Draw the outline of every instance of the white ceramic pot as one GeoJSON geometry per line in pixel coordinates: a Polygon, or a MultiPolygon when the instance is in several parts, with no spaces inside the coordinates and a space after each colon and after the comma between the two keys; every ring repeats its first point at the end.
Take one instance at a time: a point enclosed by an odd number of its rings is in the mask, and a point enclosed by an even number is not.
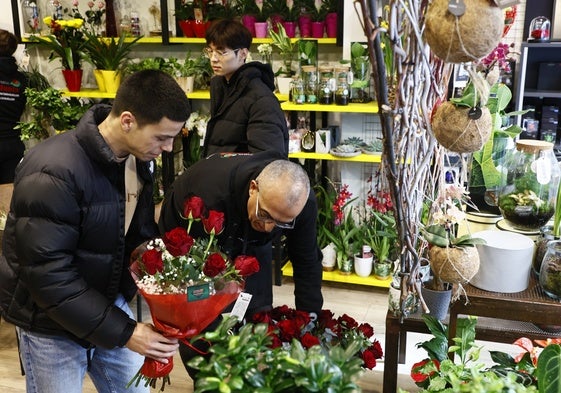
{"type": "Polygon", "coordinates": [[[531,270],[534,251],[534,243],[531,238],[524,235],[508,231],[498,231],[491,230],[473,233],[473,237],[483,238],[487,244],[483,245],[477,245],[480,258],[480,266],[479,270],[470,281],[470,284],[481,289],[494,292],[511,293],[523,291],[528,287],[531,270]]]}
{"type": "Polygon", "coordinates": [[[354,258],[354,269],[356,274],[361,277],[367,277],[371,274],[373,266],[373,257],[363,258],[355,255],[354,258]]]}
{"type": "Polygon", "coordinates": [[[327,271],[331,271],[335,269],[336,261],[336,253],[335,246],[333,243],[329,243],[328,245],[321,249],[322,254],[323,256],[322,260],[322,264],[323,270],[327,271]]]}
{"type": "Polygon", "coordinates": [[[277,83],[279,94],[288,95],[289,95],[290,89],[290,84],[292,80],[292,78],[288,77],[277,77],[277,83]]]}

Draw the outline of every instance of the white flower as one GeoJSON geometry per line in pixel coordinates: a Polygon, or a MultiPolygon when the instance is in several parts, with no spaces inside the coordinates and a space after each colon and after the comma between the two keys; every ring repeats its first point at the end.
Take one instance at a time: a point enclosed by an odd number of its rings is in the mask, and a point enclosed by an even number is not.
{"type": "Polygon", "coordinates": [[[210,118],[210,114],[202,114],[197,111],[192,112],[185,125],[186,128],[190,131],[196,130],[198,135],[203,139],[206,133],[207,125],[210,118]]]}
{"type": "Polygon", "coordinates": [[[261,44],[259,45],[258,45],[257,49],[260,55],[263,56],[271,55],[272,53],[272,46],[269,44],[261,44]]]}

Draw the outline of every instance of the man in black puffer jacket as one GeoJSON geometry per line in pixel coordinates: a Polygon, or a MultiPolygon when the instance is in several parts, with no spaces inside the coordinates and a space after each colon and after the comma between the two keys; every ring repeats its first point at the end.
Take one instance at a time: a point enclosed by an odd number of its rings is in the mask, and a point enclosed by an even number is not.
{"type": "Polygon", "coordinates": [[[210,106],[211,118],[207,126],[202,156],[206,157],[217,152],[257,152],[269,150],[278,151],[286,156],[288,152],[288,135],[287,122],[278,100],[274,94],[275,87],[273,70],[270,65],[259,62],[246,62],[252,40],[250,31],[238,21],[226,19],[215,21],[206,32],[206,40],[208,47],[204,50],[210,60],[215,76],[211,79],[210,92],[210,106]]]}
{"type": "Polygon", "coordinates": [[[173,141],[190,113],[189,103],[183,91],[171,77],[160,71],[142,71],[127,78],[118,91],[113,106],[97,105],[88,111],[74,130],[47,139],[29,152],[17,168],[13,194],[2,245],[5,258],[0,258],[0,309],[4,318],[17,326],[21,357],[28,391],[46,393],[65,392],[82,393],[82,381],[87,370],[99,392],[150,392],[148,387],[125,387],[142,364],[144,355],[162,361],[177,351],[177,340],[167,338],[155,331],[152,325],[136,322],[127,304],[135,294],[136,288],[128,270],[129,255],[141,242],[158,235],[152,198],[153,182],[150,162],[164,151],[172,151],[173,141]]]}

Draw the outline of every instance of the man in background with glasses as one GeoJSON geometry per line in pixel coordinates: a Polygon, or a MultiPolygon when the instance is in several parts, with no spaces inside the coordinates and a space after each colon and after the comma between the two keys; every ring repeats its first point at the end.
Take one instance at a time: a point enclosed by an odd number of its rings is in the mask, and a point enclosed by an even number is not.
{"type": "MultiPolygon", "coordinates": [[[[323,303],[321,290],[322,276],[321,253],[317,243],[316,223],[317,217],[317,204],[306,173],[300,165],[289,161],[279,152],[270,151],[253,154],[216,154],[191,166],[177,178],[165,196],[159,221],[160,232],[164,233],[178,226],[186,227],[189,222],[181,217],[185,199],[192,196],[202,197],[207,209],[225,212],[224,230],[218,237],[218,243],[223,251],[233,258],[239,255],[256,256],[260,265],[260,271],[246,279],[245,292],[252,294],[252,298],[245,316],[249,320],[254,313],[271,309],[273,302],[272,280],[273,238],[282,231],[286,238],[286,250],[294,269],[295,305],[297,309],[317,314],[321,311],[323,303]]],[[[198,354],[180,343],[180,353],[184,363],[198,354]]],[[[205,235],[200,223],[191,227],[190,234],[194,237],[205,235]]],[[[187,368],[194,380],[194,370],[187,368]]]]}
{"type": "Polygon", "coordinates": [[[252,36],[249,30],[238,21],[227,19],[214,21],[206,32],[206,41],[208,46],[204,49],[204,53],[209,59],[214,75],[210,83],[210,110],[211,118],[208,123],[203,147],[202,158],[217,152],[257,152],[269,150],[278,151],[286,156],[288,152],[288,132],[286,118],[274,93],[275,88],[274,75],[270,64],[253,61],[246,63],[252,41],[252,36]]]}

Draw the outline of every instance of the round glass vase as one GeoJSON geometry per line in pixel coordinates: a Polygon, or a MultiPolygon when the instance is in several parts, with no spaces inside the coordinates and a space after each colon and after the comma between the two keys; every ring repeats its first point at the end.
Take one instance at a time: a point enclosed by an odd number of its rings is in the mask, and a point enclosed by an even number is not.
{"type": "Polygon", "coordinates": [[[519,140],[516,144],[516,148],[507,159],[507,171],[506,178],[499,192],[498,205],[502,215],[509,224],[516,229],[525,231],[532,230],[537,230],[547,223],[554,213],[560,174],[560,169],[553,151],[553,143],[538,140],[519,140]]]}
{"type": "Polygon", "coordinates": [[[545,255],[547,251],[548,244],[552,241],[556,240],[560,240],[560,236],[555,236],[553,232],[553,225],[546,225],[540,228],[540,233],[538,238],[536,241],[536,249],[532,263],[532,273],[537,277],[539,277],[541,265],[545,255]]]}
{"type": "Polygon", "coordinates": [[[545,294],[554,299],[561,299],[561,240],[550,241],[549,243],[541,265],[539,277],[539,283],[545,294]]]}

